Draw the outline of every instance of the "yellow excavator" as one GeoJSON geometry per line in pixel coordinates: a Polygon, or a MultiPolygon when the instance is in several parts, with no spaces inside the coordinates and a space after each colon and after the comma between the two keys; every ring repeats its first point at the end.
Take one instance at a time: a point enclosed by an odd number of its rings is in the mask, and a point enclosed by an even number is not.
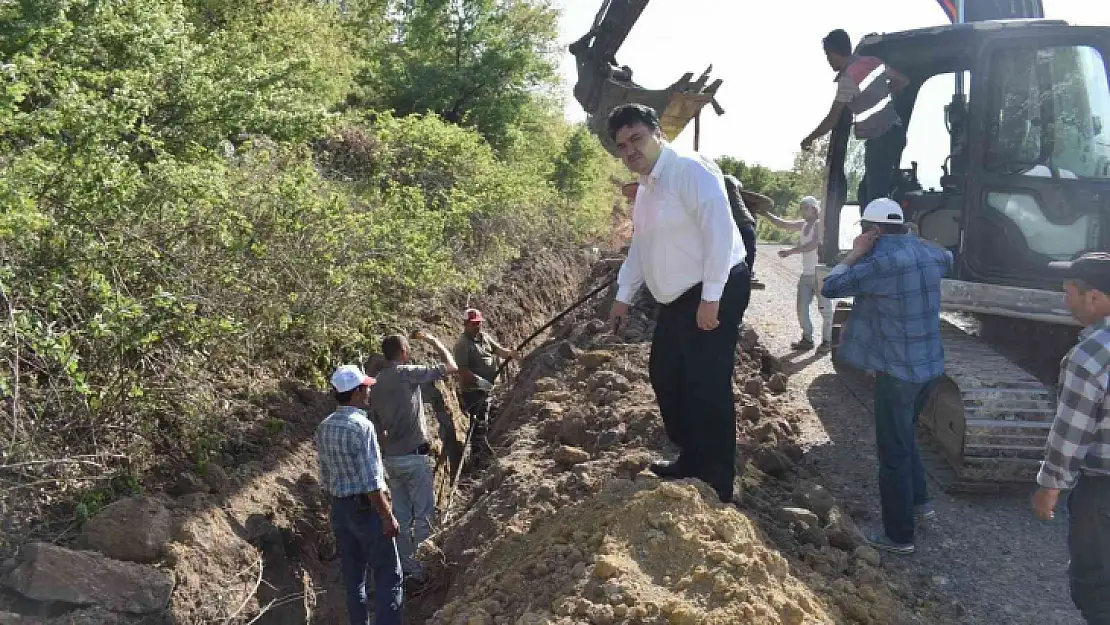
{"type": "MultiPolygon", "coordinates": [[[[1055,391],[1050,374],[1037,377],[992,346],[1009,342],[1035,346],[1043,362],[1057,362],[1074,342],[1078,329],[1064,305],[1060,284],[1047,271],[1047,263],[1110,246],[1110,28],[1077,26],[1045,18],[1040,0],[937,0],[951,23],[922,29],[869,35],[858,42],[857,54],[877,56],[909,78],[912,82],[894,100],[913,142],[914,117],[934,115],[943,120],[949,136],[948,154],[934,165],[943,171],[937,187],[926,189],[919,183],[917,162],[898,172],[891,192],[921,235],[952,250],[957,262],[943,283],[942,308],[950,320],[954,314],[973,317],[984,334],[1003,333],[990,343],[948,322],[943,327],[947,374],[920,419],[921,432],[930,440],[927,468],[947,491],[981,491],[1033,480],[1055,412],[1055,391]],[[952,100],[928,111],[928,98],[919,98],[923,84],[938,76],[951,77],[952,100]]],[[[647,4],[647,0],[605,0],[589,33],[570,47],[579,67],[574,94],[589,116],[589,124],[612,154],[615,150],[604,129],[606,114],[622,102],[639,102],[660,110],[665,135],[673,140],[708,105],[723,113],[715,98],[720,79],[707,86],[708,70],[695,82],[690,73],[665,90],[650,90],[633,83],[631,68],[618,65],[614,56],[647,4]]],[[[846,112],[830,138],[825,195],[824,236],[818,277],[824,277],[850,245],[851,226],[858,218],[860,207],[850,201],[851,116],[846,112]]],[[[840,302],[835,317],[835,335],[850,319],[851,303],[840,302]]],[[[744,201],[759,199],[747,192],[744,201]]]]}

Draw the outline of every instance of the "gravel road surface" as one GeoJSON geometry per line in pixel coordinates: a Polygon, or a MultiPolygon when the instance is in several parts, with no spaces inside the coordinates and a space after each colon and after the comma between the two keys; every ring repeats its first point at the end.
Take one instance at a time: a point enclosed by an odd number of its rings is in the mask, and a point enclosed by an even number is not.
{"type": "MultiPolygon", "coordinates": [[[[884,557],[883,565],[889,574],[911,580],[924,594],[945,597],[952,624],[1080,625],[1084,622],[1070,600],[1067,581],[1066,522],[1062,509],[1053,522],[1041,522],[1033,516],[1028,499],[1034,488],[1004,495],[946,495],[931,481],[930,486],[939,517],[920,532],[915,555],[884,557]]],[[[870,388],[865,379],[837,373],[828,357],[792,353],[788,346],[800,336],[794,308],[796,282],[801,269],[799,256],[781,259],[775,253],[783,247],[761,244],[755,267],[767,290],[754,291],[746,319],[782,360],[791,377],[790,397],[809,417],[804,421],[811,455],[833,493],[871,523],[879,522],[877,472],[870,388]]],[[[811,312],[816,329],[821,325],[815,304],[811,312]]]]}

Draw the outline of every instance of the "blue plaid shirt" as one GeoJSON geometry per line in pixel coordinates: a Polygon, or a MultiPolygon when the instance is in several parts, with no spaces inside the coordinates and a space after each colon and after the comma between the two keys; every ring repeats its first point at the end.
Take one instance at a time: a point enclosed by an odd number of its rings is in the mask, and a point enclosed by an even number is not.
{"type": "Polygon", "coordinates": [[[385,474],[374,428],[365,411],[349,406],[341,406],[319,425],[316,431],[316,444],[318,449],[321,481],[323,488],[333,496],[343,497],[386,489],[385,474]]]}
{"type": "Polygon", "coordinates": [[[851,266],[841,264],[834,268],[824,281],[821,294],[827,298],[854,297],[854,304],[838,350],[838,359],[863,370],[881,372],[908,382],[926,382],[944,374],[944,352],[940,336],[941,280],[953,263],[951,252],[923,241],[913,234],[881,236],[870,253],[851,266]]]}

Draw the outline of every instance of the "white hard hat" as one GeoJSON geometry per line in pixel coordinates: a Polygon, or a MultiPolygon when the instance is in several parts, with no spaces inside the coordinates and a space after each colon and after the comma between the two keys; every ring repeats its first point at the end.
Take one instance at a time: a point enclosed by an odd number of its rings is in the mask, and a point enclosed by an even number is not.
{"type": "Polygon", "coordinates": [[[865,208],[862,213],[860,221],[881,224],[905,224],[903,211],[900,205],[896,202],[888,198],[878,198],[869,203],[865,208]]]}

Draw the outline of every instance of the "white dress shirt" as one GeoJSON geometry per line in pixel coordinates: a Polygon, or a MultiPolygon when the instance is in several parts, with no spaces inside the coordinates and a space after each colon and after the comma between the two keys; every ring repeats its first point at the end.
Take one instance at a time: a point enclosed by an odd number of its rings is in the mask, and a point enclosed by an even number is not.
{"type": "Polygon", "coordinates": [[[617,300],[628,304],[645,281],[655,301],[665,304],[672,302],[697,283],[702,283],[701,299],[712,302],[719,301],[732,268],[745,258],[744,244],[732,216],[721,171],[713,161],[696,153],[679,152],[667,144],[649,176],[642,176],[633,209],[633,239],[627,257],[618,275],[617,300]]]}

